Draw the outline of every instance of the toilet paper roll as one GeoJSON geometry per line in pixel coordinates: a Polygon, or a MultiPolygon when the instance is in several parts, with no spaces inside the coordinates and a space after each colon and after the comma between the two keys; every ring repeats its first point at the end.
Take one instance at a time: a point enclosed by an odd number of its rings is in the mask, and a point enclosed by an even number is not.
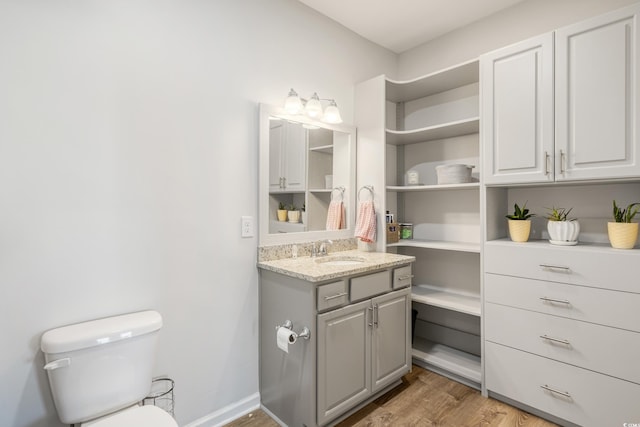
{"type": "Polygon", "coordinates": [[[288,349],[289,344],[294,344],[297,339],[297,334],[291,330],[287,328],[283,327],[279,327],[277,330],[277,337],[276,339],[278,348],[287,353],[289,352],[289,347],[288,349]]]}

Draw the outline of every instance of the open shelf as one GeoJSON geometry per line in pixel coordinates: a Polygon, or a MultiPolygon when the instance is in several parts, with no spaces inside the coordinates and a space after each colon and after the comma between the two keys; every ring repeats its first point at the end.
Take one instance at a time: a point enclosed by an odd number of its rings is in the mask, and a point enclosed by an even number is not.
{"type": "Polygon", "coordinates": [[[421,285],[413,285],[412,290],[412,299],[413,301],[475,316],[481,316],[481,304],[480,297],[463,293],[457,292],[429,285],[419,284],[421,285]]]}
{"type": "Polygon", "coordinates": [[[409,101],[453,89],[459,87],[478,82],[479,80],[479,61],[476,60],[461,64],[423,76],[411,80],[401,81],[386,79],[386,97],[389,101],[398,102],[409,101]]]}
{"type": "Polygon", "coordinates": [[[421,185],[403,186],[386,186],[387,191],[406,192],[436,191],[447,190],[458,190],[479,189],[480,187],[479,182],[470,182],[472,183],[450,184],[421,185]]]}
{"type": "Polygon", "coordinates": [[[481,384],[481,364],[480,357],[441,344],[435,343],[419,337],[415,337],[413,345],[412,355],[414,359],[423,363],[418,363],[428,368],[433,368],[438,372],[444,372],[452,374],[456,377],[467,380],[476,384],[481,384]]]}
{"type": "Polygon", "coordinates": [[[479,117],[471,117],[471,118],[435,125],[413,130],[406,130],[402,131],[386,129],[386,144],[400,145],[431,141],[477,133],[479,132],[479,117]]]}
{"type": "Polygon", "coordinates": [[[325,146],[311,147],[310,146],[309,151],[313,152],[317,152],[329,154],[333,154],[333,145],[323,145],[325,146]]]}
{"type": "Polygon", "coordinates": [[[472,242],[462,242],[440,241],[429,240],[411,239],[401,239],[398,243],[387,243],[387,247],[413,247],[444,250],[476,253],[480,253],[480,244],[472,242]]]}

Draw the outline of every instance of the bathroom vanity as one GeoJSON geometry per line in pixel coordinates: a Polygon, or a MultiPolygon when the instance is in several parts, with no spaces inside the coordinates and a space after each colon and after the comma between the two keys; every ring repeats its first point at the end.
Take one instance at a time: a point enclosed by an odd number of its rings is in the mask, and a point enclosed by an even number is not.
{"type": "Polygon", "coordinates": [[[282,259],[258,263],[260,277],[260,390],[262,405],[272,416],[288,426],[324,426],[345,417],[373,399],[399,383],[400,378],[411,368],[411,325],[409,316],[411,300],[411,267],[414,257],[393,254],[344,251],[324,257],[307,257],[282,259]],[[287,346],[287,351],[278,347],[276,341],[277,328],[284,325],[299,335],[296,342],[287,346]],[[308,328],[308,336],[303,337],[304,329],[308,328]]]}

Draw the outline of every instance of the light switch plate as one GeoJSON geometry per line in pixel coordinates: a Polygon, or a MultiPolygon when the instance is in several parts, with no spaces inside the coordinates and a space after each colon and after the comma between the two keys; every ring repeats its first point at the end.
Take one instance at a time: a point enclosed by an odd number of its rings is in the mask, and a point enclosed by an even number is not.
{"type": "Polygon", "coordinates": [[[241,237],[253,237],[254,235],[254,224],[253,217],[251,216],[242,216],[241,219],[241,237]]]}

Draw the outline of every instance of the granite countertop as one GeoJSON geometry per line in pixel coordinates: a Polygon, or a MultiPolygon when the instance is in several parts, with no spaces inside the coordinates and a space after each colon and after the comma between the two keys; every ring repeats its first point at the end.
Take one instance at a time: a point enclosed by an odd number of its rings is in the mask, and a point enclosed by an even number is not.
{"type": "Polygon", "coordinates": [[[295,258],[289,258],[258,262],[257,267],[311,282],[319,282],[356,274],[364,273],[396,266],[405,265],[415,261],[415,257],[381,252],[365,252],[357,250],[350,250],[331,253],[327,256],[313,258],[308,256],[295,258]],[[328,265],[325,261],[345,259],[362,258],[364,262],[348,265],[328,265]]]}

